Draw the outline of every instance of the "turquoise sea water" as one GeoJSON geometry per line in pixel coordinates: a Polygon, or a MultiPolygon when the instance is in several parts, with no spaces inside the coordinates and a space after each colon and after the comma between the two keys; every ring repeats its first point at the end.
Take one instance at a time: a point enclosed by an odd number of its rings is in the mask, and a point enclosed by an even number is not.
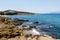
{"type": "Polygon", "coordinates": [[[31,21],[32,22],[36,22],[37,21],[47,25],[49,24],[50,25],[56,26],[54,28],[50,29],[40,29],[42,30],[50,33],[59,37],[60,37],[60,14],[37,14],[33,15],[10,15],[7,17],[14,18],[25,19],[31,21]]]}

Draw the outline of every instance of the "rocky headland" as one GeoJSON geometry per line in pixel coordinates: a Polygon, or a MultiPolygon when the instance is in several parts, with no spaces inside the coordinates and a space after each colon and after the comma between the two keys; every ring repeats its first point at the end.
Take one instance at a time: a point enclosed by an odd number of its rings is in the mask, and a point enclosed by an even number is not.
{"type": "Polygon", "coordinates": [[[54,40],[56,39],[48,35],[38,35],[30,34],[29,31],[31,28],[25,29],[27,28],[17,27],[17,25],[21,25],[24,21],[25,22],[29,20],[24,20],[18,19],[20,20],[16,19],[16,20],[9,18],[5,17],[1,17],[0,15],[0,40],[54,40]]]}
{"type": "Polygon", "coordinates": [[[0,11],[0,15],[31,15],[36,13],[28,12],[19,11],[11,10],[7,10],[5,11],[0,11]]]}

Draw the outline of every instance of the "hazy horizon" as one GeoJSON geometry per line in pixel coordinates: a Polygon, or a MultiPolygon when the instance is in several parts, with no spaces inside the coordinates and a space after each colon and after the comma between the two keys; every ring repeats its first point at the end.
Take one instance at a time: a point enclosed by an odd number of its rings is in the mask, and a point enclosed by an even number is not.
{"type": "Polygon", "coordinates": [[[0,0],[0,11],[7,10],[14,10],[23,11],[36,13],[45,13],[56,12],[60,12],[60,0],[0,0]]]}

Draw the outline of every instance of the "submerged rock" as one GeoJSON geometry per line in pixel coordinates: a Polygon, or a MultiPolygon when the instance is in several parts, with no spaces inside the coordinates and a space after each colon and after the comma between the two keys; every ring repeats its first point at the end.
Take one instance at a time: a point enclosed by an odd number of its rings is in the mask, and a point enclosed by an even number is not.
{"type": "Polygon", "coordinates": [[[34,24],[39,24],[39,22],[34,22],[34,24]]]}

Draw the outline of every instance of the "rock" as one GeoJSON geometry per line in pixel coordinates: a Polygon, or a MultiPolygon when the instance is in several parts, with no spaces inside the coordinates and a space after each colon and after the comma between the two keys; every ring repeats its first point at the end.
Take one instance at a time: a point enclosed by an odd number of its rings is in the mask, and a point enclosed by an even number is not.
{"type": "Polygon", "coordinates": [[[55,39],[49,36],[39,36],[38,40],[55,40],[55,39]]]}
{"type": "Polygon", "coordinates": [[[20,40],[25,40],[27,39],[23,36],[20,36],[20,40]]]}
{"type": "Polygon", "coordinates": [[[0,31],[0,37],[10,38],[13,37],[21,35],[22,30],[20,30],[20,28],[13,26],[6,26],[5,28],[1,28],[2,31],[0,31]]]}
{"type": "Polygon", "coordinates": [[[38,22],[33,22],[33,24],[35,24],[40,25],[44,23],[41,23],[37,21],[38,22]]]}
{"type": "Polygon", "coordinates": [[[14,18],[14,20],[19,21],[21,21],[28,22],[29,20],[20,19],[16,18],[14,18]]]}
{"type": "Polygon", "coordinates": [[[32,40],[32,38],[30,37],[28,37],[27,40],[32,40]]]}
{"type": "Polygon", "coordinates": [[[39,24],[39,22],[34,22],[34,24],[39,24]]]}
{"type": "Polygon", "coordinates": [[[0,40],[7,40],[7,38],[1,38],[0,40]]]}

